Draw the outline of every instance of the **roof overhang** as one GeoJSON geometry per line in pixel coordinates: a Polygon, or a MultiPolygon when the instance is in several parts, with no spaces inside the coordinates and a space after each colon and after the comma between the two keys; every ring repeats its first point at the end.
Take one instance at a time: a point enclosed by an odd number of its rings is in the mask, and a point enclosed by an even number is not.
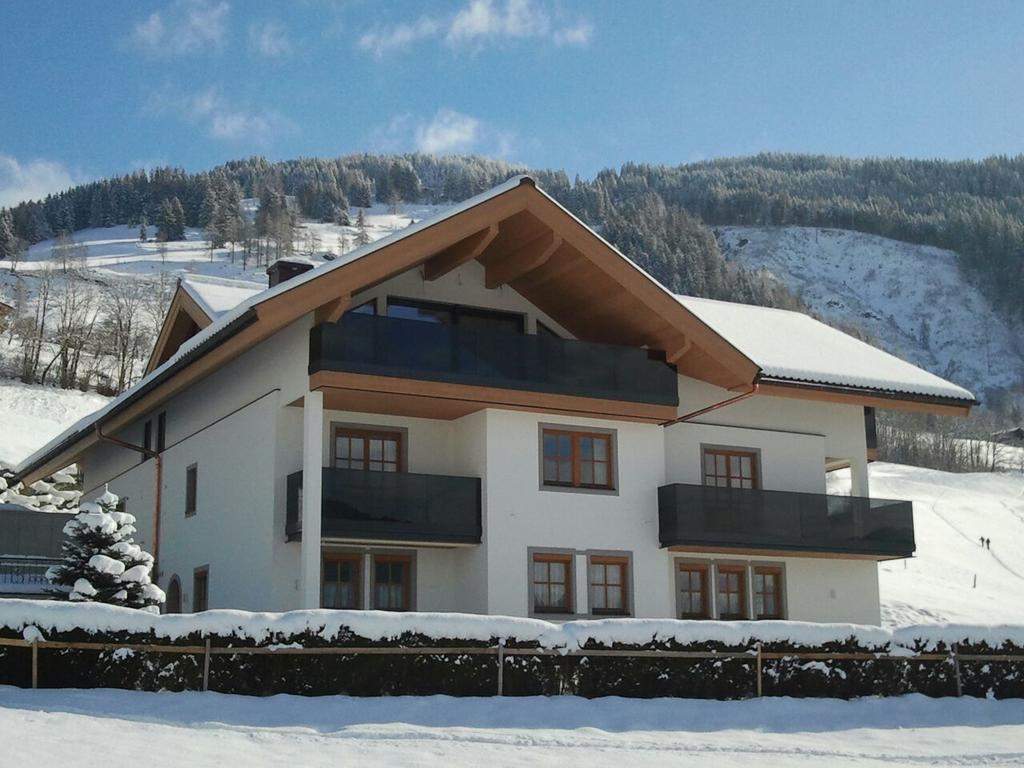
{"type": "Polygon", "coordinates": [[[189,292],[184,282],[179,279],[169,307],[145,369],[144,373],[149,374],[170,358],[185,341],[199,331],[210,325],[215,320],[203,308],[189,292]]]}
{"type": "Polygon", "coordinates": [[[840,386],[796,381],[760,376],[758,391],[760,395],[822,401],[904,411],[953,416],[967,416],[977,401],[971,401],[894,391],[840,386]]]}

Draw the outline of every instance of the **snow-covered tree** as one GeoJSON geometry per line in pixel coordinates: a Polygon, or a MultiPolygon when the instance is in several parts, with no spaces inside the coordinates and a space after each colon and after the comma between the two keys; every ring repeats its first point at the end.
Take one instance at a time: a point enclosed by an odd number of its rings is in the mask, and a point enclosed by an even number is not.
{"type": "Polygon", "coordinates": [[[56,587],[55,592],[65,595],[72,601],[97,602],[158,612],[165,599],[165,593],[150,581],[154,558],[133,542],[135,516],[116,510],[119,498],[108,490],[94,501],[81,504],[79,513],[64,526],[67,541],[63,545],[63,562],[47,571],[47,578],[56,587]]]}
{"type": "Polygon", "coordinates": [[[0,503],[16,504],[41,511],[48,512],[71,511],[77,510],[81,494],[78,488],[78,480],[75,467],[72,466],[45,479],[38,481],[27,487],[20,483],[11,483],[13,473],[8,469],[0,467],[0,503]]]}
{"type": "Polygon", "coordinates": [[[355,241],[358,246],[362,246],[371,242],[371,239],[367,231],[365,218],[363,209],[359,209],[356,223],[357,231],[355,237],[355,241]]]}

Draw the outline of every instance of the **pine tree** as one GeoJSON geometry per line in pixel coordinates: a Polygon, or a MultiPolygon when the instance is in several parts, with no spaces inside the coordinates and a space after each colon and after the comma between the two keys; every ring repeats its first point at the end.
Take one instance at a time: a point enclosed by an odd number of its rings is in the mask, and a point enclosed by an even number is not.
{"type": "Polygon", "coordinates": [[[132,541],[135,518],[128,513],[117,511],[118,497],[106,490],[95,502],[81,504],[79,513],[64,526],[67,541],[63,545],[63,562],[47,571],[47,578],[54,586],[54,593],[67,596],[71,601],[97,602],[158,612],[165,599],[164,592],[150,581],[154,558],[132,541]]]}
{"type": "Polygon", "coordinates": [[[364,212],[360,207],[357,217],[356,225],[357,229],[355,240],[357,246],[362,246],[372,242],[368,233],[367,234],[364,212]]]}
{"type": "Polygon", "coordinates": [[[146,242],[148,238],[148,231],[146,218],[142,217],[140,221],[139,230],[139,242],[146,242]]]}
{"type": "Polygon", "coordinates": [[[14,232],[13,219],[9,210],[5,209],[0,210],[0,259],[14,259],[20,249],[20,244],[17,237],[14,232]]]}

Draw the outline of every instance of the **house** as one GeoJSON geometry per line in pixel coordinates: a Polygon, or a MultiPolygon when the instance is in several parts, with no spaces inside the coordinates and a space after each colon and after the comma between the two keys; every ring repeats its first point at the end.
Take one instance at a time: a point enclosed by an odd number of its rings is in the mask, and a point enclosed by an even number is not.
{"type": "Polygon", "coordinates": [[[142,381],[27,459],[16,472],[28,482],[77,461],[89,496],[108,483],[139,519],[140,539],[155,556],[170,610],[340,608],[470,612],[558,618],[586,616],[768,618],[879,623],[878,561],[914,554],[911,504],[869,497],[865,409],[888,408],[965,415],[974,403],[972,393],[798,313],[675,296],[540,190],[528,176],[518,178],[315,269],[279,264],[266,290],[189,278],[179,286],[142,381]],[[826,496],[826,467],[849,466],[853,496],[826,496]]]}
{"type": "Polygon", "coordinates": [[[12,314],[15,309],[10,305],[1,301],[0,302],[0,322],[3,322],[5,318],[12,314]]]}
{"type": "Polygon", "coordinates": [[[64,539],[63,527],[74,516],[70,513],[38,511],[16,504],[0,504],[0,597],[37,598],[49,598],[48,585],[45,575],[48,568],[60,561],[64,539]]]}
{"type": "Polygon", "coordinates": [[[993,442],[1014,446],[1024,446],[1024,426],[1020,426],[1014,428],[1008,429],[993,433],[991,437],[993,442]]]}

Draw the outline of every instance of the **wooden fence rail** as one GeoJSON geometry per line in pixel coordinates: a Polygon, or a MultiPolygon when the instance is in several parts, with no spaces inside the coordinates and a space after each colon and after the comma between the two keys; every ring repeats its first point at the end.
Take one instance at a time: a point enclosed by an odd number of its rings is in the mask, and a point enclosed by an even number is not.
{"type": "Polygon", "coordinates": [[[947,663],[953,665],[957,696],[962,695],[961,663],[1024,663],[1024,654],[961,654],[954,644],[949,653],[888,654],[864,652],[823,652],[763,651],[761,643],[750,649],[739,651],[697,651],[600,649],[507,648],[503,643],[494,646],[394,647],[374,647],[212,646],[209,638],[201,645],[33,640],[0,637],[0,646],[31,648],[31,674],[32,688],[38,688],[39,650],[81,650],[101,652],[127,649],[134,652],[203,656],[203,691],[209,690],[210,656],[266,655],[270,656],[385,655],[453,656],[460,655],[491,655],[497,658],[497,695],[504,695],[503,671],[505,658],[519,656],[601,657],[705,660],[754,660],[756,667],[756,690],[759,697],[763,694],[763,661],[770,660],[824,661],[889,661],[909,663],[947,663]]]}

